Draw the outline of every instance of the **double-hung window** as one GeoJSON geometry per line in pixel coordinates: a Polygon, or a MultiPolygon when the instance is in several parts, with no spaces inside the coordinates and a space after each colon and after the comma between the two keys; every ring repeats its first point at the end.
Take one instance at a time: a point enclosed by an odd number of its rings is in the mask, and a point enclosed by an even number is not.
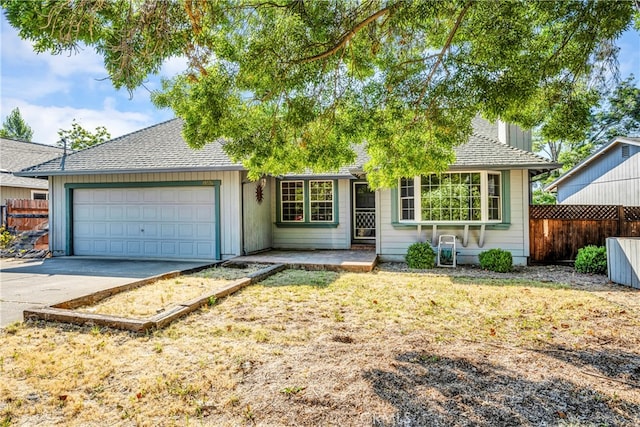
{"type": "Polygon", "coordinates": [[[304,181],[284,181],[280,183],[281,197],[281,213],[283,222],[302,222],[305,220],[304,213],[304,181]]]}
{"type": "Polygon", "coordinates": [[[337,226],[336,219],[337,206],[335,205],[336,201],[336,182],[333,180],[284,180],[279,182],[279,224],[283,225],[290,224],[317,224],[319,227],[325,224],[337,226]]]}
{"type": "Polygon", "coordinates": [[[309,187],[310,195],[309,199],[310,211],[310,222],[333,222],[333,202],[333,181],[309,181],[309,187]]]}
{"type": "Polygon", "coordinates": [[[400,222],[459,222],[463,223],[500,221],[502,212],[501,183],[501,173],[481,171],[479,172],[450,172],[438,174],[433,174],[401,179],[399,183],[398,199],[400,222]]]}

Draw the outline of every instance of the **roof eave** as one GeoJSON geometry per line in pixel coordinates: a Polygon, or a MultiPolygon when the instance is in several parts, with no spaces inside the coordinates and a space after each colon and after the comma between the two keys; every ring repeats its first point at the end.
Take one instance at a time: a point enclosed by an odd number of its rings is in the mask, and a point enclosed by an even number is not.
{"type": "Polygon", "coordinates": [[[636,145],[640,146],[640,142],[624,137],[613,137],[608,143],[566,172],[544,188],[544,191],[552,191],[557,188],[559,184],[560,184],[574,175],[586,166],[614,148],[619,143],[636,145]]]}
{"type": "Polygon", "coordinates": [[[486,170],[490,169],[495,170],[525,170],[548,171],[558,169],[563,165],[557,163],[539,164],[531,163],[533,164],[512,164],[506,165],[502,164],[490,165],[492,164],[474,165],[451,165],[450,168],[452,170],[486,170]]]}
{"type": "Polygon", "coordinates": [[[242,171],[246,170],[243,166],[235,165],[228,166],[212,167],[190,168],[166,168],[146,169],[116,169],[94,170],[61,170],[39,171],[23,171],[14,174],[17,176],[30,177],[41,176],[59,176],[82,175],[102,175],[106,174],[141,173],[158,173],[191,172],[205,172],[228,171],[242,171]]]}

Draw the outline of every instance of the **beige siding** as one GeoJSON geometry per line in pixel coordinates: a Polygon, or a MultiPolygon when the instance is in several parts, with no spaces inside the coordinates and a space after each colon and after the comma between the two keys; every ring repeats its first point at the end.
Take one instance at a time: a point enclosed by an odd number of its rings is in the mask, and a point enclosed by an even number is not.
{"type": "MultiPolygon", "coordinates": [[[[350,180],[338,180],[338,210],[339,226],[336,228],[311,228],[307,227],[293,228],[278,227],[273,223],[273,247],[281,249],[349,249],[351,245],[351,240],[350,229],[351,225],[350,180]]],[[[277,219],[276,203],[278,203],[276,192],[276,185],[271,185],[272,205],[272,219],[277,219]]]]}
{"type": "MultiPolygon", "coordinates": [[[[528,241],[528,188],[527,171],[512,170],[510,174],[510,191],[511,225],[507,230],[486,230],[483,248],[478,246],[480,234],[479,227],[470,228],[467,247],[462,247],[463,233],[463,228],[452,228],[438,227],[437,236],[444,234],[452,234],[457,236],[460,255],[458,261],[462,263],[478,263],[477,256],[480,252],[494,248],[509,250],[514,258],[514,264],[526,264],[526,258],[529,254],[528,241]]],[[[380,201],[378,205],[378,215],[380,219],[380,230],[377,250],[383,260],[395,261],[403,260],[409,245],[419,241],[430,241],[432,236],[432,226],[424,225],[420,234],[416,229],[405,229],[395,228],[392,223],[391,212],[391,191],[385,190],[380,192],[380,201]]]]}
{"type": "Polygon", "coordinates": [[[239,171],[226,171],[224,172],[195,172],[95,175],[57,176],[50,177],[50,248],[54,255],[64,255],[66,248],[66,195],[64,185],[68,183],[160,182],[175,181],[190,181],[221,180],[220,190],[221,254],[224,260],[241,254],[241,175],[239,171]]]}
{"type": "MultiPolygon", "coordinates": [[[[32,189],[28,188],[14,187],[8,187],[4,186],[0,188],[0,200],[3,205],[7,199],[32,199],[32,189]]],[[[47,192],[47,189],[34,189],[34,191],[41,192],[47,192]]]]}

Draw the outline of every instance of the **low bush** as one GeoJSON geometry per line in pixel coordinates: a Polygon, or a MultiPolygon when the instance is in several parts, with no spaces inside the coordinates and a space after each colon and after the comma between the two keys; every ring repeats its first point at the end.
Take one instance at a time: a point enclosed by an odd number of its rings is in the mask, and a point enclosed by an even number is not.
{"type": "Polygon", "coordinates": [[[481,267],[484,269],[497,272],[508,272],[512,270],[513,265],[512,254],[508,251],[500,249],[492,249],[487,251],[486,251],[479,254],[479,259],[481,267]]]}
{"type": "Polygon", "coordinates": [[[9,248],[15,239],[15,236],[10,233],[3,225],[1,228],[0,226],[0,249],[5,249],[9,248]]]}
{"type": "Polygon", "coordinates": [[[578,250],[574,266],[576,270],[581,273],[602,274],[607,274],[607,260],[606,247],[602,246],[588,245],[578,250]]]}
{"type": "Polygon", "coordinates": [[[418,242],[409,246],[405,259],[410,268],[421,269],[427,269],[435,267],[436,254],[430,244],[425,242],[418,242]]]}

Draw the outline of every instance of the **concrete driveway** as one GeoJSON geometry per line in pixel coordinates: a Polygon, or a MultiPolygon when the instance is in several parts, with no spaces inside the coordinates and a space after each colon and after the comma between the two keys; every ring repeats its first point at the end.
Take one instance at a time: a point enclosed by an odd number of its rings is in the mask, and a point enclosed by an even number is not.
{"type": "Polygon", "coordinates": [[[89,259],[69,257],[32,260],[0,259],[0,328],[17,321],[23,321],[22,313],[24,309],[52,305],[98,291],[125,284],[142,279],[178,270],[183,271],[207,265],[209,263],[173,261],[140,261],[101,259],[89,259]]]}

